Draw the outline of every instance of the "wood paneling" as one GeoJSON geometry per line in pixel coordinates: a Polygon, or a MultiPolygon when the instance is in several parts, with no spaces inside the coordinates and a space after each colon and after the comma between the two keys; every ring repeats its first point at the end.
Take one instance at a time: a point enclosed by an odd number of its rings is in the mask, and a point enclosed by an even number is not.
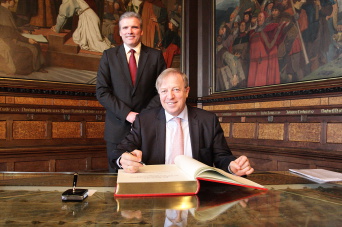
{"type": "Polygon", "coordinates": [[[104,122],[87,122],[86,125],[86,137],[89,138],[103,138],[104,132],[104,122]]]}
{"type": "Polygon", "coordinates": [[[52,122],[52,137],[53,139],[58,138],[81,138],[82,136],[81,123],[79,122],[52,122]]]}
{"type": "Polygon", "coordinates": [[[284,140],[284,124],[274,123],[261,123],[259,124],[258,133],[258,139],[262,139],[277,140],[284,140]]]}
{"type": "Polygon", "coordinates": [[[85,158],[76,158],[72,159],[56,159],[55,162],[55,170],[56,172],[71,171],[69,172],[76,171],[86,171],[87,169],[87,159],[85,158]]]}
{"type": "Polygon", "coordinates": [[[230,102],[213,104],[213,103],[203,104],[204,108],[217,114],[224,131],[225,136],[232,151],[236,156],[244,154],[248,156],[256,170],[287,170],[290,168],[318,168],[323,166],[327,169],[341,169],[340,164],[342,160],[342,114],[341,95],[335,96],[323,95],[319,97],[307,98],[300,97],[296,99],[273,100],[269,99],[250,101],[234,101],[239,103],[230,102]]]}
{"type": "Polygon", "coordinates": [[[46,139],[47,137],[47,123],[43,121],[13,121],[13,139],[17,140],[20,139],[46,139]]]}
{"type": "Polygon", "coordinates": [[[342,123],[328,123],[327,126],[327,143],[337,143],[342,144],[342,123]]]}
{"type": "Polygon", "coordinates": [[[22,96],[19,94],[2,95],[4,103],[0,103],[0,171],[19,171],[34,172],[57,171],[106,171],[108,167],[105,143],[103,139],[105,113],[104,109],[93,97],[73,98],[66,96],[65,98],[52,95],[44,95],[44,97],[28,96],[22,96]]]}
{"type": "Polygon", "coordinates": [[[224,136],[227,137],[229,137],[230,131],[230,123],[221,123],[221,126],[224,132],[224,136]]]}
{"type": "Polygon", "coordinates": [[[292,141],[296,141],[301,142],[299,141],[306,142],[320,142],[321,128],[321,124],[319,123],[290,123],[289,126],[289,140],[292,141]]]}
{"type": "Polygon", "coordinates": [[[6,126],[6,121],[0,121],[0,139],[6,139],[6,131],[7,133],[6,126]]]}
{"type": "Polygon", "coordinates": [[[14,169],[15,171],[28,172],[49,172],[49,160],[41,161],[33,160],[35,161],[18,161],[14,162],[14,169]]]}
{"type": "Polygon", "coordinates": [[[233,126],[232,135],[233,133],[233,138],[246,138],[251,139],[255,137],[255,132],[256,124],[254,123],[234,123],[233,126]]]}

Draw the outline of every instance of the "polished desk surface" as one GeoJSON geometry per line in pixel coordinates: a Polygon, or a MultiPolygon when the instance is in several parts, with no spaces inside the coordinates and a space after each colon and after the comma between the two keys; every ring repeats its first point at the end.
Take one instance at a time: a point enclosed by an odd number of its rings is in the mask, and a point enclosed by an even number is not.
{"type": "Polygon", "coordinates": [[[260,194],[260,190],[248,189],[236,186],[222,185],[211,183],[203,184],[198,195],[194,196],[119,198],[113,196],[116,184],[116,174],[96,173],[79,173],[78,188],[87,188],[92,192],[97,191],[82,202],[61,202],[61,192],[71,188],[73,173],[34,173],[0,172],[0,226],[28,226],[32,225],[43,226],[194,226],[323,226],[342,226],[342,182],[337,182],[318,184],[287,172],[257,172],[248,177],[250,179],[267,187],[269,190],[260,194]]]}

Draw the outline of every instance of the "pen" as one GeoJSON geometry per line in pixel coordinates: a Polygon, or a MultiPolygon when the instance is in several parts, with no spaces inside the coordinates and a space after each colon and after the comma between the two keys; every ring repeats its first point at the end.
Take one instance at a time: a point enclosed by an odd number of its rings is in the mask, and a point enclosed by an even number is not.
{"type": "Polygon", "coordinates": [[[73,193],[75,193],[78,176],[78,173],[74,173],[73,184],[73,193]]]}
{"type": "MultiPolygon", "coordinates": [[[[127,153],[131,155],[136,156],[132,153],[127,151],[124,153],[127,153]]],[[[139,163],[143,165],[145,165],[145,162],[144,164],[141,160],[139,163]]]]}

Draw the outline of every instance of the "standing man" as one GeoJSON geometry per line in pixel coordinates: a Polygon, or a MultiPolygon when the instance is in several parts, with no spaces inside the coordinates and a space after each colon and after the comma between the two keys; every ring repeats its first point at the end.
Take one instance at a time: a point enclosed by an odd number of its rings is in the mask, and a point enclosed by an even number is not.
{"type": "Polygon", "coordinates": [[[240,176],[251,174],[254,170],[250,165],[248,158],[244,155],[237,158],[233,156],[225,140],[224,134],[216,115],[213,113],[186,105],[186,101],[190,89],[186,75],[173,68],[168,68],[157,78],[156,85],[162,106],[144,111],[138,116],[129,135],[117,146],[112,164],[117,166],[117,168],[122,168],[127,172],[137,172],[142,165],[141,161],[147,164],[172,164],[176,155],[183,155],[191,157],[210,166],[214,166],[223,170],[240,176]]]}
{"type": "MultiPolygon", "coordinates": [[[[97,76],[96,94],[99,101],[106,109],[105,138],[107,145],[107,154],[109,163],[113,158],[113,150],[117,145],[129,132],[137,114],[143,109],[160,105],[158,94],[154,86],[154,84],[158,76],[166,67],[166,65],[161,51],[148,47],[141,43],[141,39],[143,34],[142,27],[142,21],[139,14],[132,12],[126,12],[120,17],[119,24],[119,31],[124,44],[104,51],[100,63],[97,76]]],[[[109,172],[117,171],[109,166],[109,172]]]]}

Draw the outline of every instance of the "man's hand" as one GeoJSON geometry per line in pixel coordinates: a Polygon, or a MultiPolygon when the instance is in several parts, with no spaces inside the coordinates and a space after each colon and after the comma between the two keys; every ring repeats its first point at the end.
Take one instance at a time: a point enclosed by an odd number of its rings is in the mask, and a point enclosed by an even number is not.
{"type": "Polygon", "coordinates": [[[140,114],[136,112],[131,112],[127,115],[126,120],[132,124],[135,120],[136,119],[136,115],[140,114]]]}
{"type": "Polygon", "coordinates": [[[141,167],[144,166],[140,163],[142,159],[142,151],[138,150],[135,150],[131,152],[126,152],[122,154],[120,161],[120,165],[121,165],[125,172],[132,173],[134,173],[138,171],[140,166],[141,167]]]}
{"type": "Polygon", "coordinates": [[[248,175],[254,172],[254,170],[250,165],[249,161],[247,157],[243,155],[244,156],[241,156],[234,161],[231,162],[229,166],[231,171],[235,174],[239,176],[248,175]]]}

